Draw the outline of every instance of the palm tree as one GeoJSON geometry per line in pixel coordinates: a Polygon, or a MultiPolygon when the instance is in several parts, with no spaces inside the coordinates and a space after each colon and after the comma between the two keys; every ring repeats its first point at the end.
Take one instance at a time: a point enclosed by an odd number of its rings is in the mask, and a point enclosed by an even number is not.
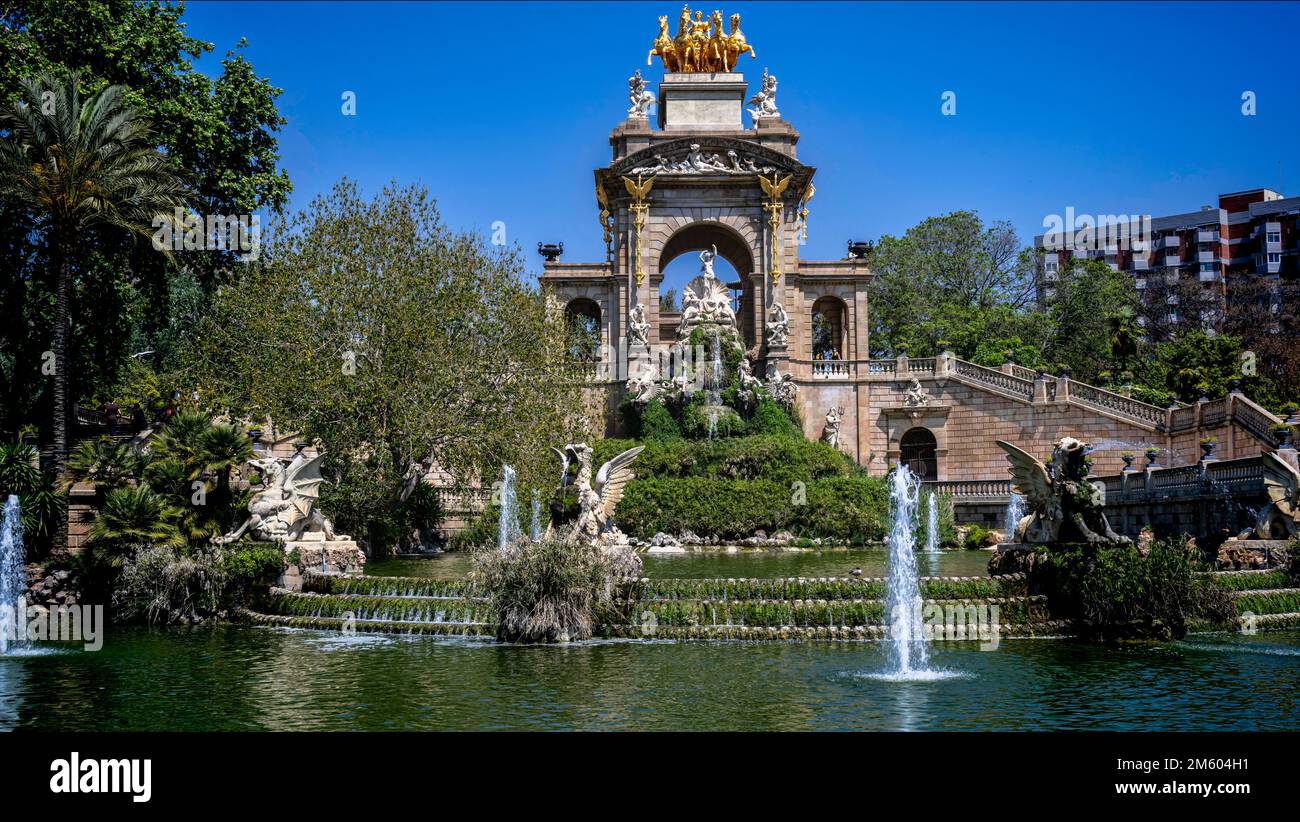
{"type": "Polygon", "coordinates": [[[19,100],[0,116],[0,198],[31,212],[48,240],[55,288],[53,350],[56,371],[52,391],[53,416],[52,437],[55,477],[62,482],[68,454],[67,426],[69,406],[71,326],[70,307],[77,259],[86,231],[104,225],[145,237],[153,235],[158,216],[172,224],[173,209],[184,206],[187,190],[170,161],[158,150],[146,119],[126,102],[126,87],[114,85],[82,99],[75,72],[65,81],[44,72],[37,79],[23,79],[19,100]]]}
{"type": "Polygon", "coordinates": [[[175,523],[176,511],[160,496],[145,486],[119,488],[109,493],[90,530],[90,541],[97,547],[108,547],[117,561],[124,549],[142,545],[158,545],[179,549],[187,546],[187,540],[175,523]]]}
{"type": "Polygon", "coordinates": [[[147,459],[138,454],[128,443],[114,441],[107,436],[96,440],[83,440],[73,451],[68,461],[67,482],[88,482],[93,484],[98,492],[102,494],[141,479],[147,459]]]}
{"type": "Polygon", "coordinates": [[[214,422],[200,437],[200,444],[204,470],[217,478],[217,488],[223,492],[228,491],[231,472],[255,457],[251,440],[247,434],[234,425],[214,422]]]}

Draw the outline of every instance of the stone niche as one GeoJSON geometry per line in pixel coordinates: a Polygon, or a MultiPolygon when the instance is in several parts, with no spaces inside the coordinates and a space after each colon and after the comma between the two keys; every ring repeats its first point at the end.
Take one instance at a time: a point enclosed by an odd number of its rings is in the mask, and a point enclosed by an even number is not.
{"type": "Polygon", "coordinates": [[[666,74],[659,86],[658,115],[659,127],[666,131],[695,130],[740,131],[744,129],[743,119],[744,103],[747,87],[743,74],[736,72],[706,74],[702,73],[666,74]]]}

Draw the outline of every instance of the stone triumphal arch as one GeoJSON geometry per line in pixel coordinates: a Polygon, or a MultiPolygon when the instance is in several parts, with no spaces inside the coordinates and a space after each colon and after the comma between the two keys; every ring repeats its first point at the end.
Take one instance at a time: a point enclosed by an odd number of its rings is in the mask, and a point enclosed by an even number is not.
{"type": "MultiPolygon", "coordinates": [[[[731,263],[735,279],[707,286],[718,300],[725,285],[752,373],[792,383],[797,389],[796,408],[807,437],[826,439],[877,474],[904,458],[939,482],[1005,481],[1007,463],[993,440],[1004,439],[1044,454],[1061,435],[1149,444],[1177,459],[1196,460],[1198,438],[1218,436],[1222,458],[1253,455],[1273,444],[1266,427],[1274,418],[1240,393],[1196,407],[1161,409],[1112,391],[1007,363],[991,368],[964,361],[949,353],[910,359],[904,351],[873,359],[868,338],[870,272],[863,243],[851,243],[843,260],[804,260],[799,249],[809,230],[816,169],[799,158],[800,134],[777,106],[777,78],[765,69],[752,94],[744,70],[755,65],[735,14],[728,29],[717,15],[705,41],[659,36],[651,55],[661,55],[666,68],[655,94],[638,70],[629,80],[629,114],[609,133],[610,162],[594,171],[593,212],[606,249],[603,261],[574,263],[548,257],[541,280],[557,303],[596,328],[605,362],[588,373],[593,394],[603,402],[608,435],[620,433],[619,402],[638,386],[628,365],[639,351],[677,343],[684,324],[681,313],[660,310],[665,269],[676,258],[706,251],[731,263]],[[718,45],[685,54],[694,42],[718,45]]],[[[1096,473],[1119,472],[1120,452],[1098,452],[1096,473]]]]}

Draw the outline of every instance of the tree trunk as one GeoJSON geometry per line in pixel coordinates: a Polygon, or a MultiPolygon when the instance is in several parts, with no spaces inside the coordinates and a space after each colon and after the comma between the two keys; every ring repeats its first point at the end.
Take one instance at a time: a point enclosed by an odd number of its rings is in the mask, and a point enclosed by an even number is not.
{"type": "MultiPolygon", "coordinates": [[[[68,434],[70,374],[69,352],[71,335],[70,322],[72,282],[71,245],[66,230],[56,229],[52,246],[56,271],[56,302],[55,306],[53,350],[55,371],[52,392],[52,453],[56,487],[63,488],[67,460],[69,452],[68,434]]],[[[66,505],[54,533],[52,549],[56,554],[66,553],[68,546],[68,515],[66,505]]]]}

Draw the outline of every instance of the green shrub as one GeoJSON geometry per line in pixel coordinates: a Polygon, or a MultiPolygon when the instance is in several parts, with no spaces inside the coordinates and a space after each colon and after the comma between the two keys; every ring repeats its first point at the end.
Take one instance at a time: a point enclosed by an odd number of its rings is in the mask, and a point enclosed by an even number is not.
{"type": "Polygon", "coordinates": [[[278,544],[246,541],[224,547],[222,551],[222,565],[225,577],[225,584],[222,595],[222,601],[231,606],[248,604],[273,584],[286,568],[287,560],[284,549],[278,544]]]}
{"type": "Polygon", "coordinates": [[[978,525],[972,525],[968,531],[962,543],[962,547],[966,550],[980,550],[989,547],[990,536],[992,532],[990,530],[978,525]]]}
{"type": "Polygon", "coordinates": [[[881,541],[885,535],[888,517],[888,495],[884,480],[877,478],[855,476],[827,478],[807,485],[807,502],[796,509],[791,529],[804,536],[829,537],[856,545],[881,541]]]}
{"type": "Polygon", "coordinates": [[[782,436],[803,439],[803,433],[783,407],[772,399],[763,396],[759,401],[750,425],[750,433],[782,436]]]}
{"type": "Polygon", "coordinates": [[[686,531],[727,540],[748,537],[760,528],[770,534],[787,529],[801,536],[830,538],[855,544],[877,541],[883,538],[888,507],[886,490],[881,479],[862,476],[829,477],[799,486],[765,479],[737,479],[695,476],[679,478],[658,477],[629,483],[615,516],[625,532],[646,540],[659,531],[677,535],[686,531]]]}
{"type": "Polygon", "coordinates": [[[1215,624],[1229,624],[1236,614],[1227,592],[1215,584],[1212,579],[1194,572],[1199,557],[1180,539],[1153,541],[1144,555],[1135,544],[1057,545],[1039,552],[1033,573],[1032,586],[1048,596],[1053,617],[1073,620],[1085,635],[1108,639],[1131,638],[1182,638],[1189,620],[1196,619],[1215,624]]]}
{"type": "Polygon", "coordinates": [[[121,621],[155,624],[171,624],[198,621],[215,615],[221,610],[225,583],[225,571],[221,552],[214,550],[203,551],[190,556],[179,556],[170,548],[159,546],[144,546],[124,558],[112,592],[111,602],[114,618],[121,621]]]}
{"type": "Polygon", "coordinates": [[[669,410],[661,402],[649,402],[639,414],[639,431],[636,436],[646,439],[673,439],[681,436],[681,432],[676,421],[669,410]]]}

